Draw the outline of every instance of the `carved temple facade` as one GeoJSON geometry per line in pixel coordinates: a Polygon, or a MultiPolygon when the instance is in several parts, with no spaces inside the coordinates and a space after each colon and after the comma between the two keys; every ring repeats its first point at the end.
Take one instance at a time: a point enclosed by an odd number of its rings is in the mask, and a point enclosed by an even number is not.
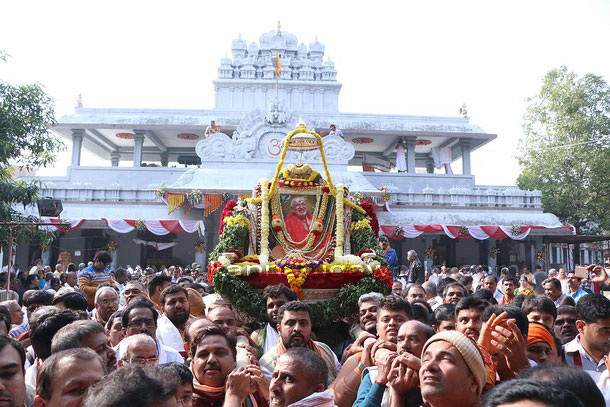
{"type": "MultiPolygon", "coordinates": [[[[215,107],[208,110],[119,109],[76,108],[74,114],[60,118],[52,131],[73,142],[72,161],[64,177],[34,177],[44,184],[42,195],[62,199],[64,210],[60,218],[70,220],[73,230],[58,233],[58,237],[45,252],[35,245],[18,247],[17,264],[31,264],[33,258],[44,256],[51,265],[61,252],[69,252],[75,262],[88,261],[112,239],[120,248],[114,253],[116,265],[205,263],[205,253],[215,247],[221,206],[204,217],[205,205],[250,193],[257,180],[271,177],[280,153],[282,139],[302,118],[309,129],[324,135],[325,154],[335,181],[380,203],[379,217],[386,230],[407,230],[414,225],[449,225],[463,227],[533,225],[522,239],[504,234],[471,236],[470,240],[432,227],[416,235],[396,234],[392,243],[404,260],[408,249],[417,249],[423,261],[426,251],[434,250],[427,264],[473,264],[553,265],[570,264],[553,237],[573,234],[553,214],[543,213],[540,191],[523,191],[511,186],[477,186],[470,164],[470,152],[497,138],[471,123],[465,110],[457,117],[341,113],[338,103],[341,88],[333,62],[324,56],[325,46],[317,40],[305,46],[291,33],[275,30],[261,35],[258,43],[248,43],[240,37],[232,43],[231,58],[222,58],[215,81],[215,107]],[[107,166],[85,166],[80,157],[83,147],[106,160],[107,166]],[[169,212],[165,194],[184,194],[191,204],[169,212]],[[213,120],[220,130],[206,138],[204,133],[213,120]],[[177,242],[172,248],[158,251],[154,243],[177,242]],[[343,134],[329,133],[333,123],[343,134]],[[143,221],[146,227],[134,227],[133,220],[143,221]],[[197,242],[204,241],[205,251],[195,248],[197,242]],[[280,60],[280,75],[276,78],[277,56],[280,60]],[[489,255],[495,247],[501,250],[497,257],[489,255]],[[452,167],[459,158],[462,168],[452,167]]],[[[288,155],[287,162],[305,161],[319,171],[319,152],[288,155]]],[[[592,261],[595,249],[582,253],[592,261]]]]}

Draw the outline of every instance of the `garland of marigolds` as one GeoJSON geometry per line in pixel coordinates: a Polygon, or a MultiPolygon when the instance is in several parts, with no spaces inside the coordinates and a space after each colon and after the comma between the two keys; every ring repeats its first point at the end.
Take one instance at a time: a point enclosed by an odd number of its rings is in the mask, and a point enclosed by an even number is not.
{"type": "MultiPolygon", "coordinates": [[[[363,294],[371,292],[379,292],[386,295],[388,291],[385,282],[373,277],[363,277],[356,285],[350,284],[344,286],[331,299],[311,304],[313,312],[312,321],[315,327],[321,327],[328,326],[346,317],[353,315],[358,309],[358,299],[363,294]]],[[[238,310],[257,320],[266,320],[265,302],[261,296],[245,282],[238,277],[227,272],[226,268],[222,267],[213,276],[215,291],[223,296],[238,310]]]]}
{"type": "Polygon", "coordinates": [[[278,179],[281,172],[288,149],[289,142],[295,134],[306,133],[316,137],[319,147],[319,149],[328,185],[332,194],[337,195],[333,185],[327,165],[322,138],[320,135],[303,127],[299,127],[289,133],[288,133],[284,141],[281,155],[279,159],[269,193],[272,197],[278,187],[278,179]]]}
{"type": "Polygon", "coordinates": [[[337,258],[343,256],[344,249],[343,247],[345,235],[344,226],[344,185],[338,184],[335,196],[336,212],[336,245],[334,253],[334,257],[337,258]]]}
{"type": "Polygon", "coordinates": [[[379,246],[377,238],[369,223],[368,219],[366,219],[364,215],[356,211],[352,211],[352,225],[355,225],[350,235],[351,243],[351,249],[353,253],[358,253],[362,250],[374,250],[376,255],[375,259],[384,267],[389,267],[383,252],[379,246]],[[365,220],[368,222],[361,222],[365,220]]]}

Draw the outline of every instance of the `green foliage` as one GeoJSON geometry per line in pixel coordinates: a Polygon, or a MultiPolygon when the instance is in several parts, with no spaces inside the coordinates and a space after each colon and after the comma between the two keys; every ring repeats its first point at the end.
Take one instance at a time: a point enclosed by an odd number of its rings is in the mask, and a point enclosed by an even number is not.
{"type": "Polygon", "coordinates": [[[543,191],[542,203],[546,211],[554,213],[564,222],[573,224],[579,233],[588,233],[603,230],[610,231],[610,89],[602,77],[591,74],[587,74],[580,78],[564,66],[546,73],[539,94],[529,99],[524,121],[524,136],[520,142],[519,160],[522,171],[517,181],[520,188],[543,191]]]}
{"type": "Polygon", "coordinates": [[[248,241],[248,237],[249,229],[242,225],[226,225],[219,239],[219,243],[210,254],[209,261],[216,261],[221,254],[230,250],[238,250],[243,253],[248,241]]]}
{"type": "MultiPolygon", "coordinates": [[[[352,231],[350,235],[351,243],[351,252],[356,255],[362,250],[374,250],[376,254],[375,260],[379,262],[381,266],[388,267],[388,264],[385,258],[384,254],[379,245],[379,241],[372,229],[368,228],[364,229],[359,229],[352,231]]],[[[357,211],[352,211],[352,222],[356,222],[365,218],[365,216],[357,211]]]]}
{"type": "Polygon", "coordinates": [[[259,321],[264,321],[267,319],[266,310],[266,304],[263,298],[245,282],[238,277],[230,273],[223,267],[214,274],[213,279],[215,292],[219,293],[225,298],[238,310],[259,321]]]}
{"type": "MultiPolygon", "coordinates": [[[[33,182],[13,181],[14,167],[28,168],[43,167],[53,163],[57,151],[64,148],[64,143],[51,133],[48,126],[54,122],[53,103],[38,84],[14,86],[0,81],[0,220],[9,221],[32,222],[37,218],[23,216],[14,208],[19,205],[26,207],[34,204],[38,198],[39,185],[33,182]]],[[[45,232],[40,232],[30,227],[16,227],[18,241],[27,241],[34,238],[41,238],[47,241],[52,238],[52,234],[45,232]]],[[[0,244],[5,245],[8,239],[8,232],[6,228],[0,228],[0,244]]],[[[0,51],[0,60],[5,61],[7,56],[4,52],[0,51]]]]}
{"type": "MultiPolygon", "coordinates": [[[[358,299],[362,294],[370,292],[379,292],[387,295],[387,290],[383,282],[373,277],[364,277],[355,285],[347,285],[341,288],[334,297],[328,300],[318,302],[312,305],[314,327],[328,326],[339,320],[355,313],[358,309],[358,299]]],[[[223,296],[238,310],[259,321],[266,321],[265,300],[245,282],[238,277],[228,272],[225,268],[221,268],[214,275],[213,280],[215,291],[223,296]]]]}

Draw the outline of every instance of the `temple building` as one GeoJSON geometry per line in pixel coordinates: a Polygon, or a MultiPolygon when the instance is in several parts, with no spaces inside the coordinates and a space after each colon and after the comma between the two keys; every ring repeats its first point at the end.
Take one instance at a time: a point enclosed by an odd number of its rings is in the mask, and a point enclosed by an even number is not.
{"type": "MultiPolygon", "coordinates": [[[[57,229],[56,240],[47,246],[35,244],[18,246],[16,263],[29,264],[39,257],[53,265],[61,255],[76,263],[90,261],[97,251],[111,249],[117,266],[205,263],[207,255],[217,243],[220,212],[227,200],[250,194],[259,179],[271,177],[280,156],[282,139],[302,120],[308,128],[324,136],[325,157],[317,151],[287,155],[286,162],[305,161],[320,171],[322,158],[327,160],[334,182],[348,185],[351,193],[377,203],[380,227],[392,240],[403,264],[409,249],[415,249],[428,267],[445,262],[449,265],[475,264],[527,266],[543,264],[547,267],[570,264],[567,245],[560,240],[573,234],[573,228],[562,224],[555,215],[543,212],[540,191],[523,191],[514,187],[477,185],[471,170],[471,152],[497,139],[470,121],[465,105],[457,117],[449,117],[345,113],[339,107],[340,84],[333,61],[325,54],[325,47],[317,38],[308,45],[299,43],[296,35],[277,29],[261,35],[258,42],[247,43],[241,36],[231,43],[231,58],[221,58],[215,85],[215,104],[211,110],[191,110],[76,108],[73,114],[61,117],[51,129],[73,143],[72,160],[64,177],[22,177],[43,182],[42,195],[61,200],[64,208],[60,218],[71,226],[57,229]],[[80,158],[83,148],[106,160],[107,166],[90,166],[80,158]]],[[[593,261],[601,254],[592,247],[583,247],[583,262],[593,261]]]]}

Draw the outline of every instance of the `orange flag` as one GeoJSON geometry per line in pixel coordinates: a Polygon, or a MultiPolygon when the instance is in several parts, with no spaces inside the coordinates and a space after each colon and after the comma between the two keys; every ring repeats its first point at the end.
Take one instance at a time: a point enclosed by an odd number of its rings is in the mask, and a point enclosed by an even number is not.
{"type": "Polygon", "coordinates": [[[281,69],[280,57],[278,52],[276,50],[276,63],[275,70],[278,76],[280,75],[281,69]]]}

